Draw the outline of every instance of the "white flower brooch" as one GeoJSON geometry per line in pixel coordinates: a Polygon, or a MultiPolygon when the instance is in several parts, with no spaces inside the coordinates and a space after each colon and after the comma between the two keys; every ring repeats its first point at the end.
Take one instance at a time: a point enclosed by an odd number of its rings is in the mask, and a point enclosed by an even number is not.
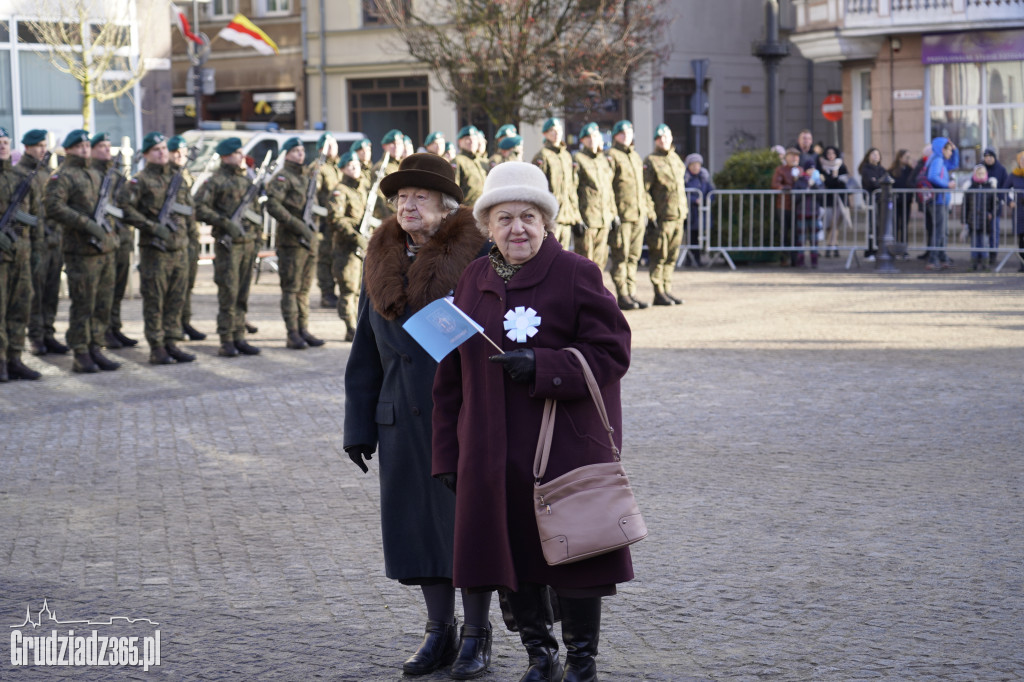
{"type": "Polygon", "coordinates": [[[522,305],[508,311],[505,316],[504,329],[508,330],[506,335],[509,339],[519,343],[525,343],[528,337],[533,337],[538,331],[538,327],[541,322],[541,319],[533,308],[525,308],[522,305]]]}

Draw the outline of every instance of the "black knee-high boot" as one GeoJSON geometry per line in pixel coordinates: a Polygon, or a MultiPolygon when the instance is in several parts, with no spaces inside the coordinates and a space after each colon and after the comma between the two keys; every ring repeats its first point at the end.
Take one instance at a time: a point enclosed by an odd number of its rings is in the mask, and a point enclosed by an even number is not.
{"type": "Polygon", "coordinates": [[[561,612],[563,641],[566,648],[566,662],[563,682],[597,682],[596,658],[598,652],[601,612],[601,597],[576,599],[559,597],[559,601],[561,612]]]}
{"type": "Polygon", "coordinates": [[[519,682],[561,682],[563,673],[563,669],[558,656],[558,644],[553,632],[553,615],[546,586],[533,583],[521,583],[519,591],[506,593],[505,597],[517,624],[521,639],[529,657],[529,667],[519,682]]]}

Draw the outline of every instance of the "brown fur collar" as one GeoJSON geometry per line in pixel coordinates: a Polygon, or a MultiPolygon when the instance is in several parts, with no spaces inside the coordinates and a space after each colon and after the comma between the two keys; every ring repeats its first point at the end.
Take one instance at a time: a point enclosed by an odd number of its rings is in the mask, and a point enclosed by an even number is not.
{"type": "Polygon", "coordinates": [[[410,261],[406,251],[406,234],[399,225],[395,216],[388,217],[375,231],[368,245],[364,266],[366,291],[375,310],[387,320],[398,319],[408,308],[414,312],[453,291],[465,267],[478,256],[485,238],[478,228],[470,208],[463,206],[453,215],[446,218],[428,243],[421,248],[414,260],[410,261]]]}

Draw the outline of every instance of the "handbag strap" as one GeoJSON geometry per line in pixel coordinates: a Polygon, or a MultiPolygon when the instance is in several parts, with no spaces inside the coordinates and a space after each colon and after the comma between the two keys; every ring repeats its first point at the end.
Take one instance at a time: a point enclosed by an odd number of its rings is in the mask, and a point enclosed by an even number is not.
{"type": "MultiPolygon", "coordinates": [[[[547,399],[544,404],[533,470],[535,481],[538,485],[546,472],[554,430],[557,402],[553,399],[547,399]]],[[[620,461],[620,453],[614,441],[613,430],[608,419],[607,412],[598,384],[588,363],[582,353],[576,348],[569,347],[562,349],[574,355],[581,365],[588,388],[608,436],[615,461],[620,461]]]]}

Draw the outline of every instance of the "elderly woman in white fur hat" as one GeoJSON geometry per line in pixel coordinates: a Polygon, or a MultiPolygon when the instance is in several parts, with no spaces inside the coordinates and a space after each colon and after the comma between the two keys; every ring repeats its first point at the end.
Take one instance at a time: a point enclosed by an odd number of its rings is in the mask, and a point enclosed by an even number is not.
{"type": "Polygon", "coordinates": [[[503,348],[501,355],[480,334],[469,339],[439,364],[433,391],[433,474],[456,491],[456,506],[453,584],[464,589],[498,588],[504,591],[530,661],[522,680],[595,680],[602,598],[616,593],[616,584],[633,579],[630,551],[626,548],[566,565],[548,566],[543,555],[533,509],[533,462],[545,399],[558,400],[558,414],[545,481],[587,464],[613,461],[614,455],[578,362],[564,348],[570,345],[583,353],[600,386],[617,445],[621,445],[620,382],[630,363],[630,329],[614,297],[605,286],[600,269],[591,261],[563,248],[553,234],[559,207],[542,172],[532,164],[508,161],[490,171],[473,215],[494,243],[488,256],[471,262],[456,285],[454,303],[484,328],[484,334],[503,348]],[[563,669],[553,628],[547,585],[557,593],[566,655],[563,669]]]}

